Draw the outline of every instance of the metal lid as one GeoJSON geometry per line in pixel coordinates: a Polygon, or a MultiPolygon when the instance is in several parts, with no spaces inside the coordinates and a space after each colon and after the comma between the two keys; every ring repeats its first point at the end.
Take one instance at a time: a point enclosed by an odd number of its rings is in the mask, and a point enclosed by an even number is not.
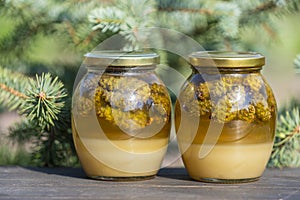
{"type": "Polygon", "coordinates": [[[86,59],[84,63],[88,65],[112,66],[126,67],[137,66],[147,66],[160,63],[159,62],[159,55],[155,53],[151,52],[139,51],[92,51],[92,52],[85,54],[86,59]]]}
{"type": "Polygon", "coordinates": [[[258,53],[252,52],[237,52],[215,51],[198,51],[200,52],[195,52],[190,55],[189,58],[191,65],[200,67],[204,67],[215,66],[219,68],[260,68],[265,65],[265,57],[262,55],[258,53]]]}

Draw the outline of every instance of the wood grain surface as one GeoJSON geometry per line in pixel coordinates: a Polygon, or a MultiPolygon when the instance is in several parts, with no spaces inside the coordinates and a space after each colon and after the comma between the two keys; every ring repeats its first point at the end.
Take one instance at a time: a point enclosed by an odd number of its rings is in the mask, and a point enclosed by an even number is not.
{"type": "Polygon", "coordinates": [[[204,183],[191,180],[184,168],[165,168],[160,170],[158,175],[154,179],[142,181],[122,182],[101,181],[89,179],[80,168],[36,168],[8,167],[2,166],[0,169],[0,199],[85,199],[141,199],[145,200],[150,199],[194,199],[230,199],[234,200],[239,199],[293,199],[297,200],[300,199],[300,169],[286,169],[282,170],[276,169],[267,169],[259,181],[249,183],[237,184],[218,184],[204,183]]]}

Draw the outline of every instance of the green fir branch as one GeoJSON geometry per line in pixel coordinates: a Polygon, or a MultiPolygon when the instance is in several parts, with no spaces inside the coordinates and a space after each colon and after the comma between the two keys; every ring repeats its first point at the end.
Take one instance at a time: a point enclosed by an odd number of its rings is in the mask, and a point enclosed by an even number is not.
{"type": "Polygon", "coordinates": [[[4,105],[12,109],[16,110],[25,117],[25,120],[16,124],[9,129],[10,133],[10,138],[20,143],[29,141],[33,142],[32,157],[33,162],[40,166],[72,166],[78,162],[72,140],[70,116],[70,100],[67,96],[63,83],[56,78],[53,78],[49,73],[38,76],[34,79],[27,77],[15,72],[6,69],[0,68],[1,75],[0,84],[1,89],[0,102],[4,102],[4,105]],[[24,86],[19,85],[14,83],[23,83],[24,86]],[[8,103],[6,99],[14,101],[9,103],[8,103]],[[13,103],[19,105],[14,107],[13,103]],[[3,89],[3,87],[7,88],[9,89],[3,89]]]}
{"type": "Polygon", "coordinates": [[[294,13],[299,11],[300,2],[297,0],[265,0],[263,1],[256,1],[240,2],[239,5],[243,10],[243,14],[240,20],[240,22],[242,25],[246,24],[250,25],[255,26],[267,23],[267,22],[272,21],[271,17],[276,16],[280,16],[289,14],[294,13]]]}
{"type": "MultiPolygon", "coordinates": [[[[270,159],[268,163],[268,167],[275,167],[279,168],[290,167],[300,167],[300,105],[298,102],[298,106],[296,106],[285,108],[280,112],[276,130],[275,140],[272,153],[270,159]]],[[[290,103],[293,104],[295,103],[290,103]]]]}
{"type": "Polygon", "coordinates": [[[93,29],[94,30],[100,29],[103,32],[110,31],[114,33],[118,32],[120,29],[122,24],[126,23],[124,20],[126,13],[122,10],[116,7],[101,7],[91,11],[91,12],[88,17],[90,22],[94,24],[93,29]]]}
{"type": "Polygon", "coordinates": [[[29,88],[27,91],[27,95],[28,97],[25,102],[26,106],[22,110],[21,108],[21,113],[26,115],[28,119],[38,122],[38,126],[44,129],[45,127],[49,130],[50,126],[55,126],[54,121],[57,121],[59,117],[60,111],[64,106],[64,100],[63,98],[67,96],[67,94],[62,83],[57,78],[52,78],[50,74],[42,74],[40,77],[36,75],[36,80],[32,79],[29,79],[29,88]]]}
{"type": "Polygon", "coordinates": [[[1,104],[6,107],[10,110],[14,110],[18,109],[23,106],[24,101],[28,98],[26,94],[25,93],[26,89],[29,87],[27,79],[25,76],[19,73],[14,73],[6,68],[0,67],[0,104],[1,104]]]}
{"type": "Polygon", "coordinates": [[[203,7],[203,9],[199,8],[200,9],[190,8],[179,8],[175,9],[177,8],[167,7],[161,7],[160,6],[159,11],[166,12],[179,12],[177,11],[184,13],[189,13],[198,14],[196,13],[200,14],[211,15],[213,14],[213,11],[208,9],[204,9],[203,7]]]}
{"type": "Polygon", "coordinates": [[[274,39],[276,35],[276,29],[272,23],[273,17],[285,15],[299,11],[300,0],[265,0],[241,1],[237,0],[233,1],[225,1],[217,0],[213,1],[195,0],[185,0],[181,1],[177,0],[173,1],[169,0],[158,0],[158,6],[159,26],[173,28],[189,35],[193,35],[204,48],[208,50],[216,49],[221,50],[244,50],[245,48],[241,43],[240,32],[245,28],[253,26],[260,27],[265,31],[270,38],[274,39]]]}
{"type": "Polygon", "coordinates": [[[127,43],[123,49],[128,50],[136,50],[141,48],[139,44],[140,41],[138,37],[140,29],[147,28],[154,26],[156,6],[156,2],[153,0],[128,0],[120,2],[116,1],[114,5],[107,6],[103,6],[96,8],[90,12],[88,19],[93,26],[92,31],[98,30],[102,33],[111,33],[110,35],[118,33],[123,36],[127,43]]]}

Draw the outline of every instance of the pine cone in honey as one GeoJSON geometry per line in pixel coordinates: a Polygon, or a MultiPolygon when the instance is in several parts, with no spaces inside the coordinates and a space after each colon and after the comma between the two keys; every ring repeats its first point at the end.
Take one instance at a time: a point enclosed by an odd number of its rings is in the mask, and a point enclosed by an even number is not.
{"type": "Polygon", "coordinates": [[[133,77],[122,77],[102,76],[96,89],[95,94],[95,107],[97,116],[99,120],[105,120],[120,127],[122,129],[128,131],[134,131],[145,127],[153,123],[164,123],[169,120],[171,109],[170,100],[167,91],[164,86],[156,83],[150,85],[143,80],[133,77]]]}

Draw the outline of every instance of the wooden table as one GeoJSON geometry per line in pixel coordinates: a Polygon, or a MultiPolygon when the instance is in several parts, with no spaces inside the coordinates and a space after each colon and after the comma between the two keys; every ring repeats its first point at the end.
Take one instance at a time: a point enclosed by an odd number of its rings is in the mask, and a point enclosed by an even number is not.
{"type": "Polygon", "coordinates": [[[162,168],[156,178],[144,181],[126,182],[118,182],[100,181],[88,179],[80,168],[37,168],[5,167],[1,166],[0,169],[0,199],[82,199],[143,199],[141,200],[154,199],[193,199],[230,199],[234,200],[239,199],[290,199],[300,200],[300,169],[286,169],[282,170],[276,169],[267,169],[262,178],[258,181],[250,183],[236,184],[229,185],[223,184],[216,184],[197,182],[190,179],[184,168],[162,168]]]}

